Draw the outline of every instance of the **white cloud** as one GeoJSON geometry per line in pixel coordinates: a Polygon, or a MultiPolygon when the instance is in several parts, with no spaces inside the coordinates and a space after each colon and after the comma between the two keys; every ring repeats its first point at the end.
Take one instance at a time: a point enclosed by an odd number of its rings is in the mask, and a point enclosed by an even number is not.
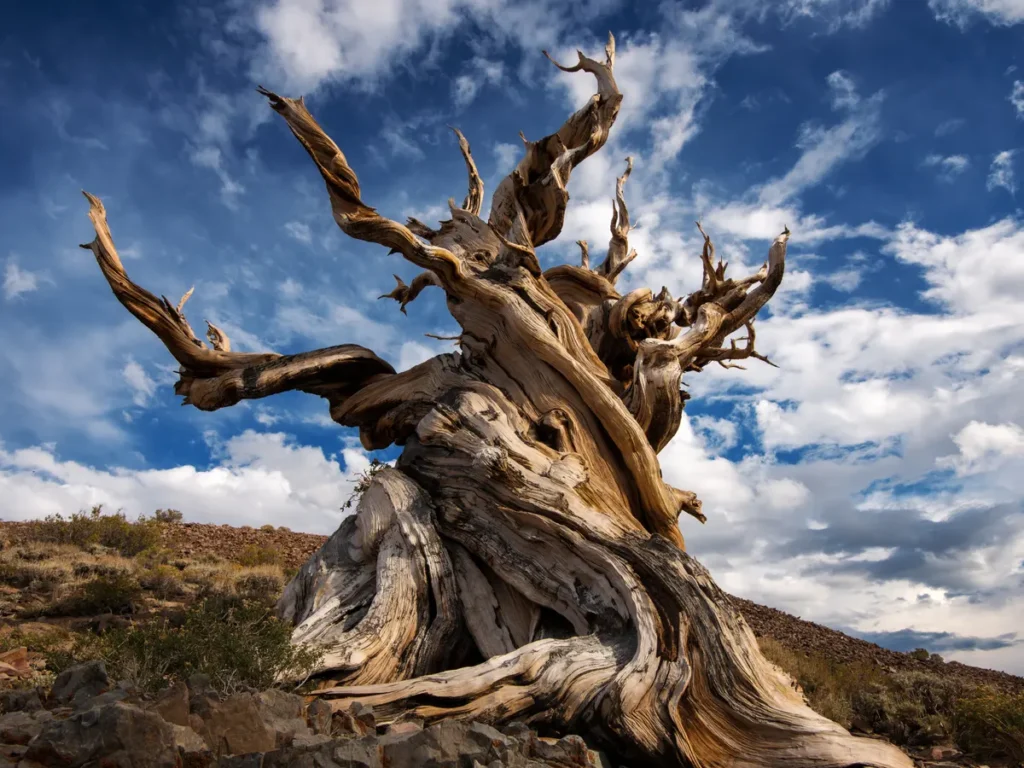
{"type": "Polygon", "coordinates": [[[846,293],[851,293],[861,284],[862,278],[862,271],[858,269],[850,268],[834,271],[821,279],[835,290],[846,293]]]}
{"type": "Polygon", "coordinates": [[[136,406],[145,407],[154,393],[157,385],[149,376],[143,367],[135,359],[129,358],[122,370],[122,375],[125,381],[133,391],[133,401],[136,406]]]}
{"type": "Polygon", "coordinates": [[[256,10],[255,25],[266,41],[252,63],[256,78],[279,83],[282,89],[306,94],[329,82],[345,82],[364,89],[372,89],[392,74],[397,65],[406,63],[429,45],[442,41],[462,24],[471,24],[505,44],[509,42],[533,50],[554,47],[572,23],[571,14],[565,13],[565,6],[552,0],[379,0],[370,4],[360,0],[272,0],[256,10]]]}
{"type": "Polygon", "coordinates": [[[246,431],[223,442],[213,441],[218,462],[208,470],[186,465],[165,469],[96,468],[58,458],[53,445],[9,451],[0,446],[0,518],[14,520],[37,518],[56,513],[66,514],[101,503],[109,509],[122,509],[130,517],[169,507],[181,510],[189,521],[259,526],[266,523],[326,534],[334,531],[342,516],[340,508],[353,489],[354,481],[370,464],[362,450],[347,447],[340,451],[340,457],[326,456],[320,448],[295,444],[285,434],[246,431]]]}
{"type": "Polygon", "coordinates": [[[497,85],[501,83],[504,77],[504,64],[500,61],[494,61],[479,57],[475,57],[468,64],[464,72],[454,79],[452,89],[452,97],[457,109],[461,109],[469,105],[477,96],[481,88],[487,85],[497,85]]]}
{"type": "Polygon", "coordinates": [[[811,124],[802,126],[797,145],[802,151],[795,165],[781,178],[769,182],[760,189],[760,200],[763,204],[780,205],[807,188],[819,183],[840,164],[860,157],[877,142],[880,136],[880,110],[884,94],[879,92],[864,100],[859,97],[849,76],[841,72],[833,72],[827,80],[834,109],[849,113],[843,121],[829,128],[811,124]]]}
{"type": "Polygon", "coordinates": [[[1007,457],[1024,457],[1024,428],[1014,423],[991,424],[972,420],[952,438],[959,450],[959,454],[937,459],[937,465],[954,468],[959,475],[969,475],[991,470],[1007,457]]]}
{"type": "Polygon", "coordinates": [[[312,234],[309,225],[303,222],[297,221],[289,221],[284,226],[285,230],[291,237],[300,242],[307,244],[312,243],[312,234]]]}
{"type": "Polygon", "coordinates": [[[518,162],[524,153],[523,146],[509,143],[495,143],[492,149],[497,161],[499,173],[508,173],[518,162]]]}
{"type": "Polygon", "coordinates": [[[5,299],[9,301],[27,293],[37,290],[40,282],[39,274],[20,268],[12,255],[7,261],[4,274],[3,290],[5,299]]]}
{"type": "Polygon", "coordinates": [[[238,210],[238,198],[246,189],[230,175],[224,166],[223,153],[221,149],[215,146],[208,145],[193,148],[189,154],[191,162],[198,167],[205,168],[213,171],[221,181],[220,196],[225,206],[232,210],[238,210]]]}
{"type": "Polygon", "coordinates": [[[1012,195],[1017,191],[1017,184],[1013,164],[1016,150],[1005,150],[995,155],[992,161],[987,181],[987,187],[990,191],[1000,188],[1004,189],[1012,195]]]}
{"type": "Polygon", "coordinates": [[[791,21],[798,17],[814,17],[823,18],[829,25],[830,31],[836,31],[844,26],[857,28],[865,26],[888,7],[890,0],[783,0],[779,3],[778,11],[784,20],[791,21]]]}
{"type": "Polygon", "coordinates": [[[1024,119],[1024,81],[1019,80],[1015,80],[1012,89],[1009,99],[1017,114],[1017,119],[1024,119]]]}
{"type": "Polygon", "coordinates": [[[1012,25],[1024,21],[1024,0],[929,0],[928,5],[938,19],[964,28],[976,17],[981,17],[996,25],[1012,25]]]}
{"type": "Polygon", "coordinates": [[[926,157],[924,163],[926,166],[938,168],[940,178],[946,181],[952,181],[969,167],[970,163],[969,159],[965,156],[961,155],[953,155],[944,157],[937,154],[933,154],[926,157]]]}

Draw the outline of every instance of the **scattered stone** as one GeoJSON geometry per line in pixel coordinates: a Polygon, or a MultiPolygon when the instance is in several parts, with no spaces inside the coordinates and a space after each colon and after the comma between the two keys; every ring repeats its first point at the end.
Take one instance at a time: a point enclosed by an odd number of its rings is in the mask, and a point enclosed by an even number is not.
{"type": "Polygon", "coordinates": [[[49,700],[52,703],[76,708],[88,700],[96,697],[110,689],[110,684],[104,663],[99,659],[70,667],[62,672],[56,679],[50,691],[49,700]]]}
{"type": "Polygon", "coordinates": [[[29,745],[24,757],[28,761],[34,761],[44,766],[83,766],[102,760],[102,768],[175,768],[180,765],[171,727],[156,714],[121,701],[101,707],[93,707],[77,713],[66,719],[54,719],[46,723],[41,732],[29,745]]]}
{"type": "Polygon", "coordinates": [[[273,751],[277,746],[276,734],[263,721],[256,696],[249,694],[237,694],[220,699],[209,695],[192,696],[190,725],[202,737],[209,748],[216,756],[235,755],[273,751]]]}
{"type": "Polygon", "coordinates": [[[44,709],[31,712],[19,711],[0,716],[0,743],[14,745],[26,745],[43,730],[44,725],[53,718],[52,714],[44,709]]]}
{"type": "Polygon", "coordinates": [[[333,710],[327,702],[319,698],[313,700],[309,705],[306,713],[308,726],[312,729],[313,733],[319,735],[330,735],[332,730],[333,710]]]}
{"type": "Polygon", "coordinates": [[[190,727],[169,723],[171,730],[174,743],[179,752],[184,754],[209,752],[206,743],[200,735],[190,727]]]}
{"type": "Polygon", "coordinates": [[[0,712],[8,713],[15,712],[32,712],[43,708],[42,698],[38,689],[30,689],[26,690],[8,690],[0,692],[0,712]]]}
{"type": "Polygon", "coordinates": [[[167,722],[178,726],[189,727],[189,717],[190,709],[188,688],[185,684],[178,682],[161,692],[148,708],[158,714],[167,722]]]}
{"type": "Polygon", "coordinates": [[[430,766],[434,768],[445,766],[455,766],[476,760],[486,765],[496,760],[507,763],[512,740],[492,727],[479,723],[468,724],[455,721],[443,721],[427,729],[385,734],[378,741],[385,765],[392,766],[430,766]]]}
{"type": "Polygon", "coordinates": [[[357,736],[376,734],[376,722],[372,709],[358,702],[352,705],[346,710],[335,711],[332,720],[332,734],[349,734],[357,736]]]}
{"type": "Polygon", "coordinates": [[[275,734],[275,746],[279,748],[291,745],[295,739],[306,739],[313,735],[303,715],[304,703],[302,697],[275,689],[271,689],[257,694],[256,698],[261,717],[265,725],[275,734]]]}

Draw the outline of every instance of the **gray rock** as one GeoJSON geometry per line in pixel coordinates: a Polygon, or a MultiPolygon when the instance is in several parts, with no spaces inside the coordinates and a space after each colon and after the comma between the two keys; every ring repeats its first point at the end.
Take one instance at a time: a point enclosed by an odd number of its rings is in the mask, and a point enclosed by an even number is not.
{"type": "Polygon", "coordinates": [[[330,735],[332,731],[333,710],[327,702],[321,699],[316,699],[308,705],[307,712],[306,711],[307,722],[314,734],[323,735],[330,735]]]}
{"type": "MultiPolygon", "coordinates": [[[[268,753],[263,756],[262,768],[382,768],[376,736],[370,735],[359,738],[336,740],[309,747],[294,746],[268,753]]],[[[388,764],[395,768],[403,768],[397,764],[388,764]]]]}
{"type": "Polygon", "coordinates": [[[45,766],[61,766],[69,768],[78,768],[102,759],[103,768],[175,768],[180,765],[171,727],[156,714],[122,702],[117,702],[101,707],[93,707],[77,713],[66,719],[49,721],[38,736],[30,743],[24,757],[26,761],[39,763],[45,766]]]}
{"type": "Polygon", "coordinates": [[[332,721],[331,732],[335,735],[350,734],[358,736],[372,735],[376,733],[376,722],[372,709],[356,701],[348,710],[334,712],[332,721]]]}
{"type": "Polygon", "coordinates": [[[276,734],[263,721],[257,697],[246,693],[229,696],[222,699],[207,695],[191,696],[190,725],[203,739],[211,751],[217,756],[240,755],[273,751],[277,746],[276,734]]]}
{"type": "Polygon", "coordinates": [[[303,715],[304,703],[302,697],[275,689],[271,689],[257,694],[256,698],[261,717],[264,723],[274,734],[276,748],[291,745],[296,738],[307,738],[313,735],[303,715]]]}
{"type": "Polygon", "coordinates": [[[206,743],[199,734],[190,727],[169,723],[176,748],[181,752],[186,754],[191,753],[201,753],[208,750],[206,743]]]}
{"type": "Polygon", "coordinates": [[[0,712],[6,713],[17,712],[30,712],[39,710],[43,708],[42,698],[40,696],[39,690],[34,689],[28,690],[9,690],[0,692],[0,712]]]}
{"type": "Polygon", "coordinates": [[[87,701],[108,691],[111,687],[104,663],[99,659],[70,667],[59,675],[54,682],[49,695],[49,702],[64,706],[79,707],[87,701]]]}
{"type": "Polygon", "coordinates": [[[161,692],[148,708],[161,716],[166,722],[181,726],[188,727],[190,709],[189,690],[185,684],[178,682],[161,692]]]}
{"type": "Polygon", "coordinates": [[[507,762],[514,742],[503,734],[487,725],[476,723],[469,724],[453,721],[444,721],[423,730],[384,734],[378,740],[385,764],[397,768],[412,767],[433,768],[456,768],[477,761],[485,765],[495,761],[507,762]]]}
{"type": "Polygon", "coordinates": [[[0,717],[0,743],[14,745],[26,745],[43,730],[44,725],[54,718],[50,712],[43,710],[37,710],[33,712],[12,712],[0,717]]]}

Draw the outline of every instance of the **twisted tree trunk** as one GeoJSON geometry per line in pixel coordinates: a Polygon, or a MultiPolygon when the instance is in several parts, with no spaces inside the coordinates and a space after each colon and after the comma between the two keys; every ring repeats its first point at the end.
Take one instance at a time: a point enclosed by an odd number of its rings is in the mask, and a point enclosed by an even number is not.
{"type": "Polygon", "coordinates": [[[182,366],[176,392],[206,411],[295,388],[325,397],[335,422],[359,428],[364,447],[405,446],[396,466],[374,473],[357,509],[287,586],[278,611],[294,624],[294,643],[325,645],[320,694],[342,708],[357,700],[372,705],[383,723],[409,713],[428,720],[451,717],[500,722],[519,719],[588,734],[636,764],[675,766],[910,766],[908,758],[886,743],[858,738],[808,709],[788,678],[763,658],[747,625],[702,567],[685,552],[677,518],[682,511],[704,521],[696,496],[665,484],[656,455],[678,430],[685,396],[680,390],[682,372],[755,357],[753,317],[775,292],[783,276],[788,229],[774,241],[763,269],[743,280],[728,279],[705,235],[702,288],[681,301],[643,289],[620,296],[615,281],[636,254],[628,246],[630,223],[623,190],[632,162],[618,182],[607,257],[591,269],[588,244],[581,243],[582,265],[541,270],[534,250],[559,235],[568,198],[565,186],[574,167],[605,144],[622,99],[613,77],[614,41],[610,36],[603,63],[582,55],[572,69],[596,76],[598,93],[554,134],[527,144],[524,158],[497,188],[487,220],[482,219],[483,186],[464,136],[456,131],[469,174],[469,195],[436,230],[412,219],[405,226],[381,216],[361,200],[357,176],[302,103],[261,89],[315,162],[326,183],[335,220],[349,236],[389,247],[426,271],[408,286],[401,281],[389,296],[404,306],[428,286],[440,287],[461,330],[458,353],[442,355],[399,374],[366,348],[347,345],[291,356],[233,353],[223,331],[209,327],[210,349],[196,338],[178,306],[131,283],[116,254],[100,201],[89,196],[97,237],[90,245],[117,298],[160,337],[182,366]],[[744,347],[724,341],[744,326],[748,332],[744,347]]]}

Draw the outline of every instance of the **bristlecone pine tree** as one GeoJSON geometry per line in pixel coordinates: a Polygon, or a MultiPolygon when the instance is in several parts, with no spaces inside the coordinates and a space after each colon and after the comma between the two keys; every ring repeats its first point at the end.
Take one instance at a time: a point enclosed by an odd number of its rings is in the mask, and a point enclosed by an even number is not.
{"type": "Polygon", "coordinates": [[[326,398],[333,421],[358,429],[366,449],[405,446],[396,464],[373,474],[356,510],[291,581],[277,607],[281,616],[294,623],[294,643],[327,646],[318,675],[321,695],[340,709],[358,701],[373,706],[381,723],[409,714],[428,720],[455,718],[499,723],[522,719],[553,731],[578,732],[637,766],[910,766],[902,752],[881,741],[859,738],[809,709],[790,679],[763,658],[751,630],[702,566],[686,552],[678,524],[680,512],[705,521],[695,494],[664,483],[657,455],[677,432],[686,394],[680,391],[682,373],[761,356],[754,350],[754,318],[782,281],[789,230],[776,237],[759,272],[741,279],[728,278],[705,235],[702,287],[681,300],[642,288],[621,296],[614,285],[636,253],[629,246],[630,219],[623,193],[632,161],[617,182],[608,253],[595,265],[582,241],[582,264],[541,269],[535,250],[559,236],[569,198],[566,188],[572,170],[606,143],[622,99],[613,76],[614,40],[610,35],[603,62],[584,56],[565,70],[595,76],[597,93],[553,134],[525,145],[525,156],[496,189],[488,216],[481,218],[484,188],[465,137],[455,130],[470,179],[467,197],[436,230],[412,218],[404,225],[384,217],[363,201],[355,172],[302,102],[259,89],[308,153],[324,179],[336,224],[350,237],[384,246],[424,270],[409,286],[401,282],[388,296],[404,307],[429,285],[444,290],[451,314],[461,327],[457,352],[443,354],[401,373],[365,347],[349,344],[293,355],[233,352],[223,330],[208,326],[209,347],[197,338],[181,311],[191,291],[176,306],[131,282],[116,252],[101,201],[87,193],[96,237],[89,245],[119,302],[158,336],[181,365],[175,392],[200,410],[212,410],[294,389],[326,398]],[[743,344],[726,341],[745,328],[743,344]]]}

